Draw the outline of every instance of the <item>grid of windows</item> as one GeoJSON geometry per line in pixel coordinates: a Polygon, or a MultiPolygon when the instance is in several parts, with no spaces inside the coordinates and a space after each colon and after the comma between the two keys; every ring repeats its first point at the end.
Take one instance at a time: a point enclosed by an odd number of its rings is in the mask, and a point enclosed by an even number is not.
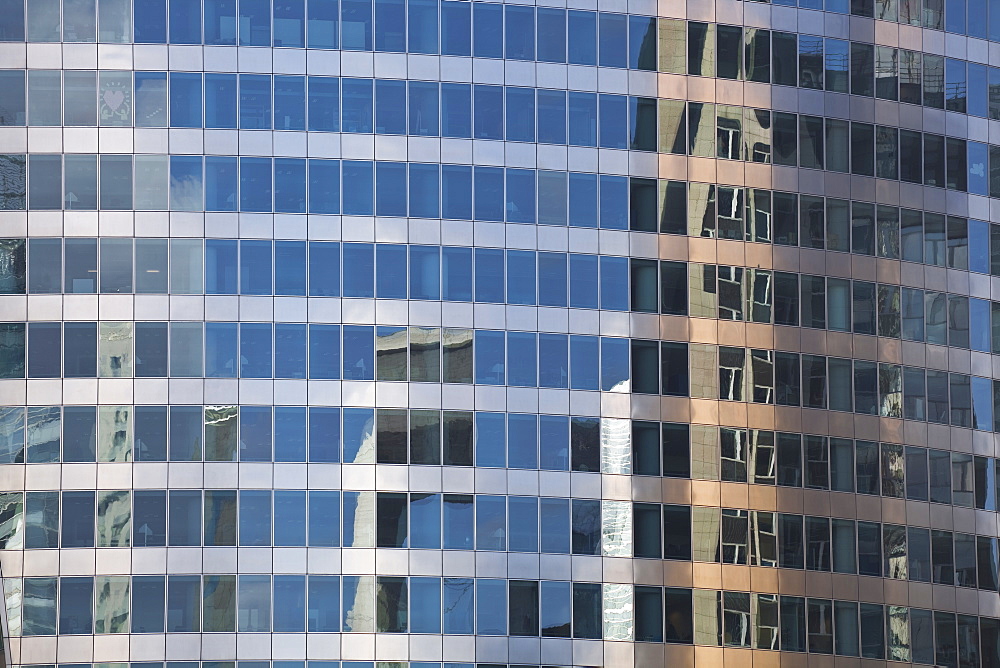
{"type": "Polygon", "coordinates": [[[1000,11],[984,0],[803,0],[580,9],[452,0],[0,0],[0,559],[2,664],[35,668],[571,668],[879,660],[961,668],[1000,667],[1000,365],[1000,145],[991,123],[1000,117],[1000,63],[989,52],[1000,36],[1000,11]]]}

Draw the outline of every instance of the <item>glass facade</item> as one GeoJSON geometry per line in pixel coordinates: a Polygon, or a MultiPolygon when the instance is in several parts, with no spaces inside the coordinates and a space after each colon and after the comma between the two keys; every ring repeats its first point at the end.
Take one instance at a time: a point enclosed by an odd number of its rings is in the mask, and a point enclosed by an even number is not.
{"type": "Polygon", "coordinates": [[[988,0],[647,0],[524,4],[455,0],[0,0],[0,668],[642,668],[649,666],[920,664],[958,668],[1000,668],[1000,1],[988,0]]]}

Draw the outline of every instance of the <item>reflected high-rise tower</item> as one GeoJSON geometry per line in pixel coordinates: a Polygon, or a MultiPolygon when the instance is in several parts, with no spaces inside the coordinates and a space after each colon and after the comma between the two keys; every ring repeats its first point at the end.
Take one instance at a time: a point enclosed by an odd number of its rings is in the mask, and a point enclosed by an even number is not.
{"type": "Polygon", "coordinates": [[[530,3],[457,0],[0,0],[0,625],[3,668],[635,668],[656,666],[908,664],[1000,668],[1000,452],[1000,118],[1000,4],[984,0],[616,0],[530,3]]]}

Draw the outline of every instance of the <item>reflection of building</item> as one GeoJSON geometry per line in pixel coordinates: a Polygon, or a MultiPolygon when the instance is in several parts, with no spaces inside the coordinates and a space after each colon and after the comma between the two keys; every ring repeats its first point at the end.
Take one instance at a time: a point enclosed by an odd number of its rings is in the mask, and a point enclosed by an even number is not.
{"type": "Polygon", "coordinates": [[[1000,273],[1000,147],[987,121],[1000,119],[1000,70],[989,52],[1000,39],[998,9],[982,2],[836,0],[657,7],[634,3],[623,9],[446,0],[145,0],[0,0],[0,568],[4,587],[2,664],[30,668],[569,668],[890,661],[961,668],[1000,666],[1000,451],[1000,299],[993,284],[1000,273]]]}

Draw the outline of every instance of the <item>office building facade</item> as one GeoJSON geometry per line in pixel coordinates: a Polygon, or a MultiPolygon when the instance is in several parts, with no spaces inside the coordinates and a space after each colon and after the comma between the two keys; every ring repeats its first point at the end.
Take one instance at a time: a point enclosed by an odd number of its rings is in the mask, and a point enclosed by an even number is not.
{"type": "Polygon", "coordinates": [[[1000,479],[1000,4],[986,0],[632,0],[513,2],[442,0],[0,0],[0,564],[4,666],[86,668],[440,668],[919,664],[1000,667],[1000,479]]]}

